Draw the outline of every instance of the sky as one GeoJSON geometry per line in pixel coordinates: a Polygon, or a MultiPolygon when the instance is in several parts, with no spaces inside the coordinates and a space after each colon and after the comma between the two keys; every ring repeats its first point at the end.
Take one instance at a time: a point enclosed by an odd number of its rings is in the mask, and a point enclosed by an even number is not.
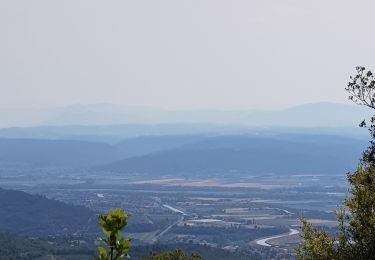
{"type": "Polygon", "coordinates": [[[285,107],[314,102],[326,101],[344,103],[347,99],[344,88],[356,65],[363,65],[375,71],[375,48],[374,19],[375,1],[345,0],[170,0],[115,0],[111,1],[83,0],[24,0],[12,1],[0,0],[0,107],[42,107],[105,103],[135,106],[180,109],[216,108],[225,109],[263,109],[285,107]]]}

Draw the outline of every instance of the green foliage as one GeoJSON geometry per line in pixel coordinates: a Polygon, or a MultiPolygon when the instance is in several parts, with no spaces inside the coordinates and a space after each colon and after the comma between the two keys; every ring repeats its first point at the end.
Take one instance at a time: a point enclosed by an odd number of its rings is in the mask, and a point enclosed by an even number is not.
{"type": "MultiPolygon", "coordinates": [[[[128,216],[121,207],[113,210],[109,210],[108,215],[98,215],[99,224],[106,238],[101,238],[100,241],[104,243],[105,246],[98,247],[98,255],[97,260],[117,260],[131,257],[128,254],[131,245],[130,240],[125,239],[121,235],[121,231],[125,228],[127,224],[128,216]]],[[[178,249],[172,252],[163,252],[159,254],[152,253],[147,257],[143,259],[148,260],[200,260],[202,259],[200,255],[196,253],[192,253],[191,255],[188,255],[181,250],[178,249]]]]}
{"type": "MultiPolygon", "coordinates": [[[[348,181],[350,185],[350,196],[343,202],[348,212],[344,209],[338,210],[337,215],[339,226],[339,233],[335,236],[331,238],[327,232],[318,230],[305,220],[302,220],[303,227],[302,232],[303,243],[296,248],[296,259],[374,259],[375,253],[375,115],[371,117],[369,125],[365,120],[359,125],[368,129],[372,138],[369,148],[364,152],[357,170],[353,173],[348,175],[348,181]]],[[[356,76],[351,77],[346,89],[350,94],[349,99],[360,105],[375,109],[375,78],[371,71],[367,71],[364,67],[356,67],[357,72],[356,76]]]]}
{"type": "Polygon", "coordinates": [[[362,259],[368,259],[375,255],[375,166],[366,167],[361,165],[356,172],[348,177],[350,183],[351,189],[350,188],[351,197],[345,200],[344,204],[350,209],[350,215],[348,231],[350,238],[354,242],[351,246],[355,254],[362,259]]]}
{"type": "Polygon", "coordinates": [[[296,250],[297,259],[314,260],[336,259],[336,252],[334,249],[334,239],[330,238],[328,233],[324,231],[319,231],[311,225],[312,224],[303,219],[301,219],[303,225],[302,232],[303,244],[299,246],[296,250]]]}
{"type": "MultiPolygon", "coordinates": [[[[270,259],[275,258],[277,254],[276,251],[271,248],[266,248],[261,251],[256,248],[249,247],[249,249],[232,252],[219,248],[215,248],[207,245],[188,243],[179,242],[177,243],[168,244],[160,243],[152,245],[138,245],[132,246],[131,251],[130,251],[132,259],[153,259],[150,257],[157,255],[162,255],[162,252],[174,252],[177,248],[183,250],[185,254],[189,253],[196,252],[195,255],[199,254],[202,259],[227,260],[246,260],[250,259],[254,260],[259,259],[270,259]]],[[[290,257],[286,259],[292,259],[290,257]]]]}
{"type": "Polygon", "coordinates": [[[195,253],[193,253],[190,255],[188,255],[181,250],[182,249],[178,249],[172,252],[164,252],[159,254],[151,253],[150,256],[144,258],[144,260],[201,260],[202,258],[199,254],[195,253]]]}
{"type": "Polygon", "coordinates": [[[98,260],[116,260],[120,259],[129,258],[128,251],[131,245],[130,240],[125,239],[121,236],[121,232],[127,224],[128,216],[123,209],[117,208],[119,209],[109,210],[108,215],[98,215],[99,222],[99,226],[101,226],[105,237],[100,239],[105,245],[105,247],[98,247],[98,260]]]}

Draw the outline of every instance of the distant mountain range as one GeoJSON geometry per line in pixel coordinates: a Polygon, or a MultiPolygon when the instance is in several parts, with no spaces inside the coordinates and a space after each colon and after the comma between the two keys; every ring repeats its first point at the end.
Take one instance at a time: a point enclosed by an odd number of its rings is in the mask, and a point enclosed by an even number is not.
{"type": "Polygon", "coordinates": [[[362,152],[367,146],[368,141],[335,136],[313,135],[302,135],[290,134],[288,135],[260,136],[227,136],[209,137],[204,140],[194,142],[169,149],[140,156],[128,158],[117,162],[101,166],[95,169],[106,172],[141,173],[157,176],[165,175],[174,176],[201,177],[214,176],[229,177],[239,174],[318,174],[343,174],[354,169],[357,164],[362,152]]]}
{"type": "Polygon", "coordinates": [[[95,214],[85,207],[69,205],[59,201],[53,200],[37,195],[31,195],[21,191],[7,190],[0,188],[0,233],[8,232],[16,235],[39,236],[48,236],[71,235],[75,233],[80,233],[85,232],[89,229],[93,230],[96,224],[95,214]]]}
{"type": "Polygon", "coordinates": [[[298,106],[287,109],[276,111],[230,110],[216,110],[212,109],[192,110],[172,110],[124,106],[104,104],[94,105],[78,105],[66,107],[48,108],[34,108],[0,109],[0,127],[49,125],[54,126],[77,125],[108,125],[131,124],[211,124],[257,126],[310,127],[351,127],[356,125],[362,119],[369,116],[371,112],[359,106],[323,102],[298,106]]]}
{"type": "Polygon", "coordinates": [[[111,143],[116,143],[128,139],[146,136],[157,136],[176,135],[218,134],[245,132],[254,131],[243,127],[206,124],[126,124],[124,125],[117,125],[95,126],[91,125],[85,126],[80,125],[64,126],[52,126],[24,127],[0,128],[0,138],[25,139],[42,139],[91,141],[111,143]]]}
{"type": "Polygon", "coordinates": [[[347,105],[323,102],[321,103],[306,104],[279,111],[271,112],[253,112],[248,116],[246,121],[249,125],[262,126],[275,126],[298,127],[334,127],[357,126],[360,121],[371,116],[372,111],[363,107],[355,105],[347,105]]]}
{"type": "Polygon", "coordinates": [[[111,144],[96,142],[63,140],[21,139],[0,139],[0,166],[17,165],[31,167],[82,167],[96,171],[130,173],[143,173],[150,176],[173,175],[177,176],[188,175],[218,175],[223,176],[233,173],[256,174],[325,174],[342,173],[352,170],[369,142],[364,138],[354,138],[342,136],[317,134],[279,133],[266,132],[261,134],[213,135],[182,135],[148,136],[138,137],[111,144]]]}
{"type": "MultiPolygon", "coordinates": [[[[17,128],[0,128],[0,139],[26,139],[59,140],[71,140],[115,144],[124,141],[130,141],[129,146],[135,139],[140,142],[145,141],[160,142],[153,145],[162,146],[161,142],[170,141],[176,137],[178,139],[196,136],[203,136],[234,135],[252,134],[253,135],[270,135],[291,133],[296,134],[330,135],[351,137],[363,139],[368,137],[368,132],[364,129],[357,127],[293,127],[255,127],[235,125],[197,124],[161,124],[151,125],[146,124],[142,125],[119,125],[97,126],[48,126],[17,128]]],[[[174,142],[185,142],[185,140],[176,141],[174,142]]]]}

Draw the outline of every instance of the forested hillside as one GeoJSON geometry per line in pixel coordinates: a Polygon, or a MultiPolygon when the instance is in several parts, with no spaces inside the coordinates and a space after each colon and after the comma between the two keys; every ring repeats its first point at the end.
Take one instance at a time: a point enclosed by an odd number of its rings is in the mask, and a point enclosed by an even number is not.
{"type": "Polygon", "coordinates": [[[94,213],[85,207],[79,206],[69,205],[65,203],[54,200],[48,199],[42,196],[35,195],[31,195],[21,191],[17,191],[0,189],[0,233],[7,232],[15,234],[33,236],[46,236],[51,235],[55,236],[87,233],[96,227],[96,221],[94,213]]]}
{"type": "Polygon", "coordinates": [[[173,174],[173,176],[188,174],[206,174],[210,175],[218,173],[223,177],[234,172],[241,172],[255,174],[265,174],[269,173],[282,174],[333,174],[345,172],[352,170],[366,145],[367,141],[335,136],[313,135],[290,135],[252,136],[223,136],[208,138],[176,148],[124,160],[96,168],[103,171],[130,172],[138,172],[156,175],[165,174],[173,174]]]}

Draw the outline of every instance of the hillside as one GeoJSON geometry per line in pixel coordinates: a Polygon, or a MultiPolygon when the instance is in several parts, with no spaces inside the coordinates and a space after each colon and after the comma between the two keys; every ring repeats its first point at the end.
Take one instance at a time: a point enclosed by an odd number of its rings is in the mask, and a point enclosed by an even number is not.
{"type": "Polygon", "coordinates": [[[86,244],[72,247],[71,241],[75,238],[69,237],[56,239],[50,238],[29,238],[8,234],[0,233],[0,260],[52,260],[50,259],[58,260],[92,260],[96,252],[91,244],[86,244]]]}
{"type": "Polygon", "coordinates": [[[62,140],[21,139],[0,139],[0,164],[9,163],[16,163],[34,166],[54,166],[77,167],[99,165],[124,158],[123,154],[117,148],[107,144],[94,142],[62,140]]]}
{"type": "Polygon", "coordinates": [[[86,232],[92,228],[97,223],[91,223],[94,218],[94,214],[87,208],[80,206],[75,206],[36,195],[31,195],[22,191],[6,190],[0,188],[0,233],[7,232],[20,235],[39,236],[46,236],[51,235],[55,236],[86,232]]]}
{"type": "Polygon", "coordinates": [[[362,151],[367,145],[367,141],[335,136],[313,135],[290,135],[261,136],[227,136],[213,137],[177,148],[136,157],[130,158],[95,168],[98,170],[120,172],[136,172],[154,175],[161,175],[166,174],[174,176],[184,174],[201,176],[205,174],[210,175],[220,173],[222,177],[231,173],[228,172],[238,172],[256,174],[265,174],[269,173],[282,174],[341,174],[352,170],[360,157],[362,151]]]}
{"type": "Polygon", "coordinates": [[[195,143],[207,139],[207,136],[203,135],[165,135],[163,136],[143,136],[135,138],[125,140],[116,144],[116,147],[124,153],[129,155],[134,156],[144,155],[161,151],[174,149],[189,144],[195,143]]]}

